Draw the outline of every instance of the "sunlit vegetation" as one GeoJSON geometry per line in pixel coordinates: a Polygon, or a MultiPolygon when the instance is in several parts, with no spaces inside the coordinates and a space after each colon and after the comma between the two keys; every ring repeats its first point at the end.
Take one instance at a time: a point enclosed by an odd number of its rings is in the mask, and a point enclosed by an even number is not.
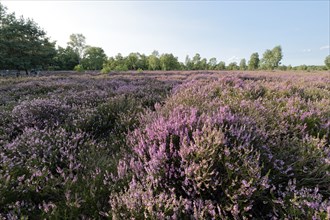
{"type": "Polygon", "coordinates": [[[0,217],[12,219],[19,218],[44,218],[49,219],[64,218],[157,219],[239,219],[249,218],[329,219],[330,175],[329,148],[330,110],[330,77],[324,73],[318,75],[305,73],[288,75],[279,73],[252,73],[248,74],[200,72],[150,72],[137,74],[127,73],[103,75],[69,74],[52,75],[35,78],[9,78],[0,80],[0,217]]]}

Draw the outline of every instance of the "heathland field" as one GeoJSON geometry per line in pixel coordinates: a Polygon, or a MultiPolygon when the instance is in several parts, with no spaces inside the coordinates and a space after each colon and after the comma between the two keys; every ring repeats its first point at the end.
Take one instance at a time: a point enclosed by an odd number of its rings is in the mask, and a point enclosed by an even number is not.
{"type": "Polygon", "coordinates": [[[19,78],[9,77],[0,79],[0,219],[229,219],[330,219],[330,72],[301,73],[291,72],[179,72],[134,72],[103,74],[61,73],[19,78]]]}

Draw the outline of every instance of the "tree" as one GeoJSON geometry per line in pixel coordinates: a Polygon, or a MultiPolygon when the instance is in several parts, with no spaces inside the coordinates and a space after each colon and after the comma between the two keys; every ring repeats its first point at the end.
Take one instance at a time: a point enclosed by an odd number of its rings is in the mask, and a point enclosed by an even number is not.
{"type": "Polygon", "coordinates": [[[250,59],[248,63],[248,69],[250,70],[254,70],[258,69],[259,65],[259,55],[256,51],[256,53],[253,53],[250,57],[250,59]]]}
{"type": "Polygon", "coordinates": [[[136,70],[138,62],[138,54],[136,53],[130,53],[127,58],[126,63],[126,64],[128,68],[128,69],[132,70],[136,70]]]}
{"type": "Polygon", "coordinates": [[[235,62],[231,62],[228,66],[228,70],[238,70],[239,69],[237,63],[235,62]]]}
{"type": "Polygon", "coordinates": [[[263,57],[261,61],[261,65],[262,69],[266,69],[271,70],[273,69],[272,62],[273,57],[272,52],[272,51],[268,49],[264,52],[263,57]]]}
{"type": "MultiPolygon", "coordinates": [[[[115,57],[115,59],[111,58],[113,59],[114,67],[117,66],[121,66],[125,65],[126,61],[124,57],[123,57],[121,53],[118,53],[115,57]]],[[[110,58],[109,59],[110,61],[110,58]]]]}
{"type": "Polygon", "coordinates": [[[201,57],[199,53],[196,53],[192,60],[193,66],[193,70],[198,70],[202,69],[201,66],[201,57]]]}
{"type": "Polygon", "coordinates": [[[325,59],[324,61],[325,65],[329,71],[330,69],[330,55],[328,55],[325,59]]]}
{"type": "Polygon", "coordinates": [[[71,34],[70,37],[70,41],[66,44],[68,44],[68,46],[72,47],[74,51],[78,54],[79,58],[79,64],[83,57],[84,51],[86,47],[86,39],[84,35],[82,34],[71,34]]]}
{"type": "Polygon", "coordinates": [[[217,59],[213,57],[213,58],[210,59],[208,63],[208,69],[211,70],[215,70],[216,68],[217,63],[217,59]]]}
{"type": "Polygon", "coordinates": [[[103,64],[106,60],[107,57],[106,56],[103,49],[99,47],[92,47],[90,46],[86,48],[84,52],[83,58],[81,61],[82,67],[83,65],[84,69],[91,70],[98,70],[102,69],[103,65],[103,64]]]}
{"type": "Polygon", "coordinates": [[[54,58],[56,69],[65,70],[73,70],[75,66],[79,64],[79,58],[78,54],[74,51],[72,47],[67,46],[66,48],[58,47],[58,49],[55,57],[54,58]]]}
{"type": "Polygon", "coordinates": [[[176,56],[175,58],[173,54],[162,54],[160,57],[160,63],[161,69],[165,71],[170,70],[175,70],[180,69],[180,62],[179,64],[178,59],[176,56]]]}
{"type": "Polygon", "coordinates": [[[200,61],[199,66],[199,70],[207,70],[208,69],[207,60],[208,59],[204,58],[200,61]]]}
{"type": "Polygon", "coordinates": [[[276,68],[281,64],[280,60],[281,61],[283,57],[282,50],[281,46],[277,46],[272,49],[272,53],[273,57],[272,64],[274,68],[276,68]]]}
{"type": "Polygon", "coordinates": [[[147,70],[148,68],[148,57],[144,54],[142,54],[138,53],[138,56],[137,69],[147,70]]]}
{"type": "Polygon", "coordinates": [[[160,61],[158,57],[155,53],[152,53],[148,58],[148,69],[151,70],[159,70],[160,68],[160,61]]]}
{"type": "Polygon", "coordinates": [[[239,66],[240,70],[246,70],[247,68],[246,64],[246,60],[244,59],[245,58],[241,59],[239,66]]]}
{"type": "Polygon", "coordinates": [[[218,65],[217,66],[217,70],[225,70],[226,69],[226,65],[224,61],[220,61],[218,65]]]}
{"type": "Polygon", "coordinates": [[[28,70],[36,68],[48,68],[48,66],[52,65],[53,59],[56,52],[55,47],[55,42],[51,42],[44,31],[32,20],[21,17],[17,19],[14,13],[8,15],[5,8],[0,2],[0,15],[1,19],[0,28],[0,69],[10,69],[25,70],[26,74],[28,74],[28,70]]]}
{"type": "Polygon", "coordinates": [[[276,46],[271,50],[267,49],[264,53],[263,56],[261,63],[262,61],[262,68],[270,70],[274,70],[276,68],[280,65],[280,62],[282,58],[283,57],[282,52],[281,46],[276,46]]]}
{"type": "Polygon", "coordinates": [[[192,61],[189,56],[190,55],[186,55],[185,62],[186,71],[187,70],[192,70],[193,69],[193,65],[194,65],[192,61]]]}

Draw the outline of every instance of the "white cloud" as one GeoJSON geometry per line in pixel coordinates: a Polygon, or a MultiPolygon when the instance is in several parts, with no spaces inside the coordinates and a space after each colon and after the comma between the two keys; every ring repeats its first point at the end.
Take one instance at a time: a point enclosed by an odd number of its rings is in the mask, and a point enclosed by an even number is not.
{"type": "Polygon", "coordinates": [[[329,45],[325,45],[325,46],[320,47],[320,50],[329,49],[330,47],[329,45]]]}
{"type": "Polygon", "coordinates": [[[307,52],[308,53],[312,51],[311,49],[303,49],[302,52],[306,53],[307,52]]]}
{"type": "Polygon", "coordinates": [[[235,56],[230,57],[232,58],[227,59],[228,62],[235,62],[239,61],[239,57],[235,56]]]}

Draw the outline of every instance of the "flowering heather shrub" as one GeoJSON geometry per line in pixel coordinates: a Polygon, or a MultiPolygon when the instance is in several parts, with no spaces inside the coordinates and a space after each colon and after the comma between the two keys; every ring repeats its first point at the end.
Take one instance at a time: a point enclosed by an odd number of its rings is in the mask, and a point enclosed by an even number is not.
{"type": "Polygon", "coordinates": [[[63,123],[70,111],[70,107],[67,105],[63,105],[62,101],[50,99],[35,99],[28,101],[24,101],[14,107],[12,111],[13,125],[16,129],[23,130],[26,128],[32,128],[34,127],[39,129],[43,129],[46,127],[55,127],[62,123],[63,123]]]}
{"type": "MultiPolygon", "coordinates": [[[[260,160],[264,166],[263,171],[270,170],[269,179],[271,184],[279,191],[283,191],[290,181],[295,177],[298,190],[312,190],[316,187],[318,191],[319,200],[313,202],[326,204],[330,195],[329,135],[330,95],[329,78],[310,83],[298,80],[294,81],[284,80],[280,78],[273,80],[265,79],[243,80],[237,77],[224,77],[207,82],[195,82],[181,85],[168,100],[163,108],[164,112],[171,112],[179,103],[188,106],[193,106],[203,112],[214,112],[220,106],[229,106],[232,112],[239,115],[248,117],[255,123],[245,123],[246,128],[255,129],[256,133],[252,134],[254,140],[253,144],[254,148],[260,151],[260,160]],[[317,89],[317,96],[305,95],[312,93],[314,88],[322,88],[322,90],[317,89]]],[[[293,204],[285,203],[289,206],[276,207],[276,212],[272,212],[270,207],[265,209],[262,216],[269,211],[271,215],[283,218],[290,215],[293,219],[296,211],[296,217],[311,216],[320,212],[324,214],[319,217],[325,219],[324,208],[320,209],[313,205],[308,212],[300,213],[301,206],[292,206],[294,212],[289,215],[284,213],[293,204]]],[[[279,193],[271,194],[267,196],[281,198],[279,193]]],[[[292,192],[290,198],[296,196],[292,192]]],[[[314,201],[314,197],[308,200],[314,201]]]]}
{"type": "Polygon", "coordinates": [[[186,72],[146,72],[142,74],[125,73],[104,75],[89,74],[77,75],[61,74],[35,78],[0,79],[0,219],[104,219],[330,219],[330,77],[324,74],[255,73],[251,74],[186,72]]]}
{"type": "Polygon", "coordinates": [[[92,141],[83,133],[77,133],[71,134],[62,129],[52,130],[42,130],[34,128],[29,128],[24,130],[23,134],[11,142],[1,147],[0,162],[0,193],[2,196],[0,200],[0,213],[16,215],[20,217],[27,216],[61,217],[80,216],[97,215],[104,207],[97,205],[97,202],[104,203],[107,201],[108,187],[102,187],[104,169],[101,173],[100,167],[107,169],[101,158],[105,158],[104,149],[92,141]]]}
{"type": "Polygon", "coordinates": [[[108,148],[113,150],[113,152],[120,150],[119,148],[126,144],[126,136],[129,130],[133,130],[138,124],[138,115],[144,110],[141,106],[141,101],[135,98],[128,96],[121,95],[117,95],[97,107],[88,117],[83,117],[86,119],[81,121],[77,122],[77,126],[82,130],[87,133],[91,135],[96,141],[108,141],[108,148]]]}
{"type": "MultiPolygon", "coordinates": [[[[144,129],[135,130],[131,137],[131,144],[133,148],[133,157],[127,162],[129,172],[132,172],[133,178],[127,191],[112,198],[111,204],[120,219],[129,217],[140,218],[145,215],[147,219],[159,218],[163,219],[167,216],[174,218],[220,218],[225,216],[236,219],[252,217],[252,209],[255,202],[268,186],[268,180],[267,175],[263,175],[259,159],[260,155],[251,145],[253,139],[250,131],[245,129],[244,124],[249,122],[247,118],[241,118],[234,115],[225,107],[218,110],[213,116],[200,115],[195,108],[188,109],[177,107],[167,118],[160,116],[153,123],[146,125],[144,129]]],[[[119,167],[120,174],[123,167],[119,167]]]]}
{"type": "Polygon", "coordinates": [[[72,108],[92,108],[97,106],[106,101],[111,95],[106,91],[99,89],[94,89],[90,88],[82,91],[71,90],[64,92],[66,93],[61,95],[64,97],[61,97],[66,105],[68,105],[72,108]]]}
{"type": "Polygon", "coordinates": [[[168,94],[175,83],[176,82],[164,82],[152,79],[139,79],[141,80],[131,81],[125,83],[122,81],[115,81],[117,85],[116,86],[114,90],[115,93],[119,95],[130,95],[137,99],[141,100],[141,103],[143,107],[153,108],[155,104],[163,101],[168,94]]]}

